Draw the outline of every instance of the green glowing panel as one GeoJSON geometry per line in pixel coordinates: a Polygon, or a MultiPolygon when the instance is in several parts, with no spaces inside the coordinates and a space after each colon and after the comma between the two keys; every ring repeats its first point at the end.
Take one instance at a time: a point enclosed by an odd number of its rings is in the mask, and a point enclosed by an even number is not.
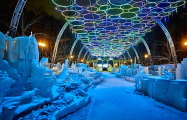
{"type": "Polygon", "coordinates": [[[136,16],[136,14],[132,12],[126,12],[128,13],[124,13],[120,15],[121,18],[130,19],[136,16]]]}

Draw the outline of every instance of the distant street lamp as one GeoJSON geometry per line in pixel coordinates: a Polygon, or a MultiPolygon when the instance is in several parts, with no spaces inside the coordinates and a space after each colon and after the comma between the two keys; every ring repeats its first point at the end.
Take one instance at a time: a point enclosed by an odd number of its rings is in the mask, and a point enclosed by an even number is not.
{"type": "MultiPolygon", "coordinates": [[[[149,57],[146,53],[144,56],[145,60],[146,59],[149,57]]],[[[148,65],[147,60],[146,61],[146,65],[148,65]]]]}
{"type": "Polygon", "coordinates": [[[44,47],[46,46],[45,43],[39,42],[38,45],[41,49],[41,54],[42,58],[44,53],[44,57],[45,56],[45,52],[43,50],[44,47]]]}
{"type": "Polygon", "coordinates": [[[184,45],[187,46],[187,42],[184,42],[184,45]]]}
{"type": "Polygon", "coordinates": [[[148,55],[146,54],[144,56],[146,60],[148,57],[148,55]]]}
{"type": "Polygon", "coordinates": [[[72,60],[74,56],[72,55],[70,57],[72,60]]]}
{"type": "Polygon", "coordinates": [[[37,44],[41,47],[45,47],[45,43],[38,42],[40,43],[37,44]]]}

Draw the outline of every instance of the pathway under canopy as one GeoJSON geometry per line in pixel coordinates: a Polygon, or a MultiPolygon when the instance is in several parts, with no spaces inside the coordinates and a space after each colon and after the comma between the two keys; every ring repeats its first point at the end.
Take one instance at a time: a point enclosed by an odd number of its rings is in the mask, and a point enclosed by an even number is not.
{"type": "Polygon", "coordinates": [[[92,101],[91,102],[88,106],[77,112],[64,118],[63,120],[151,120],[183,120],[187,120],[187,113],[182,112],[176,109],[158,102],[153,99],[149,98],[148,96],[140,95],[134,93],[135,85],[135,84],[124,80],[120,78],[115,77],[115,74],[105,73],[104,74],[105,81],[101,84],[93,88],[89,91],[92,97],[92,101]]]}

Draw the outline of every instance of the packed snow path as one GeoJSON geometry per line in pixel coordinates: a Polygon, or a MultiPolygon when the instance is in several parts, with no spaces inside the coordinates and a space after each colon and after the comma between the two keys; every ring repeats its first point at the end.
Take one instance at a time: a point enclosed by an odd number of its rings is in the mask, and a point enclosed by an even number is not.
{"type": "Polygon", "coordinates": [[[103,76],[105,81],[102,83],[89,91],[92,97],[92,101],[88,106],[77,112],[68,116],[62,120],[187,120],[187,112],[182,112],[176,109],[158,102],[153,99],[149,98],[148,96],[140,95],[134,93],[135,85],[135,84],[124,80],[120,78],[116,78],[114,74],[106,73],[104,73],[103,76]]]}

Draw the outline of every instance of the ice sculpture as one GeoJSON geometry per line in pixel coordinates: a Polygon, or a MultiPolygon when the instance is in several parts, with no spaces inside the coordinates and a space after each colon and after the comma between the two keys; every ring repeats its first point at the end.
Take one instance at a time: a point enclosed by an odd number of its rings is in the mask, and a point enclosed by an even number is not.
{"type": "Polygon", "coordinates": [[[3,33],[1,31],[0,33],[0,59],[4,58],[4,54],[5,46],[5,37],[3,33]]]}
{"type": "Polygon", "coordinates": [[[68,79],[69,75],[69,72],[68,59],[66,59],[65,62],[63,71],[61,73],[58,78],[58,82],[66,82],[69,78],[68,79]]]}
{"type": "Polygon", "coordinates": [[[162,69],[162,73],[161,77],[164,78],[170,78],[168,79],[173,80],[174,79],[174,75],[173,75],[171,67],[167,67],[167,71],[165,70],[165,66],[163,66],[162,69]]]}
{"type": "Polygon", "coordinates": [[[43,57],[40,61],[40,66],[45,66],[46,67],[48,63],[48,58],[43,57]]]}
{"type": "Polygon", "coordinates": [[[12,119],[11,110],[13,113],[16,108],[16,107],[15,105],[11,106],[10,104],[8,105],[2,104],[4,98],[8,91],[10,90],[12,84],[13,85],[15,82],[13,79],[9,78],[6,71],[4,71],[0,70],[0,119],[6,120],[10,120],[12,119]]]}
{"type": "Polygon", "coordinates": [[[38,94],[42,96],[43,97],[50,97],[51,99],[53,98],[52,93],[52,87],[54,84],[56,80],[56,78],[52,76],[52,73],[51,75],[47,74],[46,76],[46,68],[43,66],[40,67],[38,62],[35,60],[33,60],[32,63],[32,65],[31,78],[29,78],[28,83],[27,82],[29,88],[27,89],[32,90],[36,88],[38,89],[38,94]]]}
{"type": "Polygon", "coordinates": [[[142,85],[142,81],[147,75],[145,71],[144,70],[143,66],[139,66],[139,70],[138,70],[136,75],[135,78],[136,76],[135,80],[136,86],[135,84],[136,90],[136,91],[140,91],[141,93],[142,85]]]}
{"type": "Polygon", "coordinates": [[[13,85],[15,82],[13,79],[9,78],[6,71],[1,72],[3,71],[1,69],[0,71],[0,92],[1,90],[0,95],[0,105],[2,102],[2,100],[7,93],[10,89],[11,85],[13,85]]]}

